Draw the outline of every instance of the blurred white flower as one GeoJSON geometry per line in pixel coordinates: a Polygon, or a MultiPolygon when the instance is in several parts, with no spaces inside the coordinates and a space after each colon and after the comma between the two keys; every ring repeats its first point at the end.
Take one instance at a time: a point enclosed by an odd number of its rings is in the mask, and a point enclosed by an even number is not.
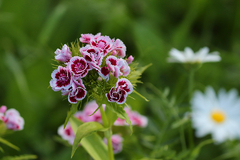
{"type": "Polygon", "coordinates": [[[183,50],[185,51],[180,51],[174,48],[170,50],[169,55],[171,57],[168,57],[168,62],[179,63],[196,63],[213,62],[217,62],[221,60],[221,57],[220,57],[218,52],[215,52],[209,53],[209,48],[207,47],[201,48],[198,52],[194,53],[192,49],[188,47],[187,47],[183,50]]]}
{"type": "Polygon", "coordinates": [[[195,92],[191,101],[192,109],[192,124],[196,131],[196,137],[202,137],[208,134],[211,134],[214,141],[220,143],[226,140],[230,140],[235,139],[240,137],[240,98],[238,97],[238,93],[234,88],[227,93],[223,88],[219,92],[217,96],[212,87],[207,87],[205,93],[205,94],[198,91],[195,92]]]}

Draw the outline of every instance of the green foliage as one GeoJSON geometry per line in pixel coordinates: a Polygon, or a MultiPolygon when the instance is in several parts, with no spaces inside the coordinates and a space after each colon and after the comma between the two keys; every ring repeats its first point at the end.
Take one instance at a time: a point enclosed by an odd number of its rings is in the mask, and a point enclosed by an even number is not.
{"type": "Polygon", "coordinates": [[[107,153],[107,149],[105,144],[104,144],[102,139],[95,133],[93,133],[93,132],[104,129],[99,123],[95,122],[84,123],[74,117],[71,117],[70,122],[73,130],[76,134],[72,150],[72,153],[71,157],[72,157],[77,148],[80,141],[81,141],[81,144],[92,157],[97,160],[103,160],[108,159],[107,153]],[[81,128],[85,129],[87,130],[81,130],[81,128]],[[94,124],[93,125],[93,126],[90,125],[94,124]]]}
{"type": "MultiPolygon", "coordinates": [[[[9,134],[5,137],[22,149],[18,152],[14,152],[12,148],[4,145],[0,147],[5,151],[0,156],[15,155],[28,153],[37,155],[39,159],[50,160],[64,160],[70,157],[71,150],[58,144],[52,137],[57,134],[57,129],[63,122],[69,107],[67,99],[62,100],[62,96],[48,88],[51,77],[50,75],[53,70],[51,62],[54,58],[54,51],[63,44],[74,41],[79,38],[81,33],[96,33],[100,32],[104,35],[121,39],[127,47],[127,55],[133,55],[139,66],[153,65],[143,73],[141,80],[145,87],[149,82],[158,89],[169,88],[161,91],[161,95],[150,87],[144,88],[142,84],[138,84],[136,91],[148,99],[148,103],[134,94],[129,95],[136,100],[127,99],[127,103],[131,108],[149,117],[149,123],[146,129],[134,128],[133,136],[129,138],[129,133],[122,127],[124,139],[123,152],[116,155],[116,159],[155,159],[147,156],[158,146],[163,146],[167,143],[172,144],[168,149],[176,153],[176,157],[185,154],[179,138],[181,127],[186,138],[188,134],[184,132],[189,123],[184,118],[184,114],[187,110],[187,91],[186,87],[187,73],[185,69],[176,64],[169,64],[166,60],[169,50],[174,47],[180,50],[187,46],[191,47],[195,51],[204,46],[208,46],[211,51],[219,51],[222,58],[222,62],[205,64],[196,72],[195,81],[195,89],[203,90],[207,84],[217,89],[224,87],[225,89],[236,88],[239,92],[240,66],[239,60],[240,48],[240,1],[234,0],[209,1],[205,0],[172,0],[166,1],[148,0],[118,0],[114,1],[82,0],[60,0],[56,1],[50,0],[33,1],[29,0],[16,1],[4,0],[0,4],[0,70],[1,74],[0,85],[1,90],[0,105],[5,105],[10,108],[16,108],[24,118],[25,122],[24,131],[9,134]],[[127,150],[131,151],[131,154],[127,154],[127,150]]],[[[220,145],[211,144],[204,146],[196,159],[239,159],[239,142],[233,145],[220,144],[220,145]]],[[[89,159],[89,155],[84,154],[81,149],[73,158],[89,159]]],[[[196,145],[201,143],[205,138],[195,139],[196,145]]],[[[102,90],[97,90],[93,96],[102,90]]]]}
{"type": "Polygon", "coordinates": [[[82,101],[80,101],[76,104],[72,104],[72,105],[69,112],[68,111],[67,116],[64,123],[64,128],[65,128],[69,120],[78,110],[78,106],[81,105],[82,101]]]}
{"type": "Polygon", "coordinates": [[[10,157],[10,156],[2,158],[1,160],[26,160],[37,159],[37,156],[35,155],[20,155],[22,156],[18,156],[10,157]]]}
{"type": "MultiPolygon", "coordinates": [[[[71,157],[73,156],[79,144],[83,138],[88,136],[98,131],[102,131],[102,132],[107,130],[107,128],[105,128],[100,124],[97,122],[87,122],[85,123],[84,123],[78,127],[74,141],[72,149],[72,153],[71,157]]],[[[93,143],[92,145],[94,145],[93,143]]]]}
{"type": "Polygon", "coordinates": [[[0,143],[7,145],[9,147],[18,151],[21,150],[19,148],[8,141],[0,137],[0,143]]]}

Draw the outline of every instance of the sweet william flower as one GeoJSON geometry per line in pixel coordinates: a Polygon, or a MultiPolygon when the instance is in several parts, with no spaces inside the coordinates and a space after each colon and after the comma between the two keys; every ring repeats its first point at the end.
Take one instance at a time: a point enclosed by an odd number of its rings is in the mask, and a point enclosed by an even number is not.
{"type": "MultiPolygon", "coordinates": [[[[148,121],[147,117],[144,116],[135,111],[133,111],[129,108],[128,107],[124,107],[124,109],[129,117],[130,121],[131,121],[132,125],[135,125],[143,128],[147,126],[148,122],[148,121]]],[[[114,123],[114,125],[119,126],[121,126],[128,125],[124,119],[122,119],[118,118],[114,123]]]]}
{"type": "Polygon", "coordinates": [[[68,62],[72,56],[71,52],[69,48],[65,43],[62,48],[62,50],[58,49],[55,51],[56,56],[55,57],[56,60],[63,62],[68,62]]]}
{"type": "Polygon", "coordinates": [[[58,69],[54,70],[51,75],[52,79],[50,82],[50,85],[54,91],[67,90],[71,87],[72,83],[72,77],[71,73],[69,69],[61,66],[58,66],[58,69]]]}
{"type": "Polygon", "coordinates": [[[128,64],[131,64],[134,59],[135,58],[131,55],[126,59],[128,60],[126,60],[128,64]]]}
{"type": "Polygon", "coordinates": [[[115,87],[112,87],[109,93],[106,94],[106,96],[109,102],[116,102],[118,104],[122,104],[126,102],[127,96],[127,95],[132,93],[133,89],[133,87],[129,80],[125,79],[127,78],[121,78],[123,79],[119,79],[116,84],[115,87]]]}
{"type": "Polygon", "coordinates": [[[24,120],[20,115],[18,111],[14,109],[9,109],[8,111],[6,106],[1,106],[0,109],[1,113],[0,111],[0,120],[2,120],[5,124],[7,128],[7,129],[16,131],[18,130],[22,130],[24,126],[24,120]]]}
{"type": "Polygon", "coordinates": [[[209,53],[209,48],[207,47],[201,48],[198,52],[194,53],[191,48],[187,47],[183,50],[185,51],[180,51],[174,48],[170,50],[169,55],[168,62],[179,63],[196,63],[213,62],[217,62],[221,60],[221,57],[220,57],[218,52],[215,52],[209,53]]]}
{"type": "Polygon", "coordinates": [[[109,102],[121,104],[125,103],[127,96],[133,92],[133,86],[136,86],[143,70],[139,71],[137,68],[137,63],[132,63],[133,57],[124,58],[126,54],[126,47],[123,42],[119,39],[111,39],[107,36],[103,36],[99,33],[95,35],[91,34],[81,34],[80,42],[85,43],[84,46],[78,42],[71,43],[71,47],[69,49],[65,44],[61,51],[66,50],[70,50],[74,56],[72,57],[64,63],[58,63],[60,66],[52,72],[51,77],[50,85],[54,91],[61,91],[63,96],[64,95],[68,96],[68,101],[73,104],[75,104],[84,99],[86,96],[92,99],[100,101],[102,95],[106,95],[109,102]],[[115,83],[120,80],[126,81],[124,85],[119,85],[115,83]],[[131,89],[128,91],[125,89],[131,89]]]}
{"type": "Polygon", "coordinates": [[[64,129],[64,125],[61,125],[58,129],[58,133],[62,138],[63,139],[67,141],[68,141],[69,144],[73,145],[74,140],[75,136],[75,134],[72,129],[70,123],[68,123],[64,129]]]}
{"type": "Polygon", "coordinates": [[[126,47],[124,43],[119,39],[116,39],[115,43],[114,41],[114,46],[113,55],[116,56],[123,58],[126,56],[126,47]]]}
{"type": "Polygon", "coordinates": [[[103,56],[105,56],[114,49],[113,43],[109,36],[101,36],[96,39],[91,39],[90,42],[91,45],[100,49],[101,49],[102,53],[103,51],[103,56]]]}
{"type": "Polygon", "coordinates": [[[101,70],[100,69],[100,67],[99,67],[102,63],[103,56],[99,49],[95,47],[91,47],[90,45],[86,45],[86,46],[81,48],[80,51],[80,52],[88,63],[90,65],[91,69],[101,70]]]}
{"type": "Polygon", "coordinates": [[[191,101],[192,109],[192,124],[196,131],[196,137],[202,137],[208,134],[211,134],[213,139],[216,143],[220,143],[229,140],[236,139],[240,137],[240,99],[236,90],[233,89],[227,92],[223,89],[219,90],[218,95],[216,95],[212,87],[207,87],[205,93],[201,93],[199,90],[195,92],[191,101]]]}
{"type": "MultiPolygon", "coordinates": [[[[120,153],[122,150],[122,144],[123,138],[118,134],[113,134],[111,137],[112,145],[114,154],[120,153]]],[[[108,139],[104,138],[104,141],[107,145],[107,140],[108,139]]]]}
{"type": "Polygon", "coordinates": [[[83,57],[75,56],[71,58],[69,63],[68,64],[69,69],[73,74],[74,76],[82,78],[85,77],[90,69],[90,68],[87,62],[83,57]]]}
{"type": "Polygon", "coordinates": [[[101,35],[101,33],[99,33],[95,35],[91,34],[81,34],[81,37],[79,38],[80,42],[85,43],[90,43],[90,42],[92,39],[96,41],[98,37],[99,38],[101,35]]]}

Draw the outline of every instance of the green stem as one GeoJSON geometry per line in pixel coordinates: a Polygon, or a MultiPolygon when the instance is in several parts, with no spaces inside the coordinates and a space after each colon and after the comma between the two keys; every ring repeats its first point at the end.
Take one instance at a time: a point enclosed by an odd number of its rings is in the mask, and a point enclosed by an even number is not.
{"type": "Polygon", "coordinates": [[[107,128],[108,126],[109,128],[106,132],[105,130],[105,136],[107,140],[108,150],[108,154],[109,160],[114,160],[114,157],[112,144],[111,137],[112,133],[111,126],[110,128],[109,125],[109,123],[104,110],[103,111],[103,107],[101,105],[100,110],[103,123],[103,126],[107,128]]]}
{"type": "Polygon", "coordinates": [[[113,150],[111,137],[112,133],[111,126],[105,133],[105,137],[107,138],[108,152],[108,154],[109,160],[114,160],[114,155],[113,150]]]}
{"type": "MultiPolygon", "coordinates": [[[[195,70],[193,69],[191,69],[189,75],[189,79],[188,83],[189,83],[188,87],[189,101],[190,103],[191,99],[194,86],[193,81],[194,83],[194,74],[195,70]]],[[[193,132],[191,122],[190,123],[190,124],[188,128],[189,145],[190,149],[193,149],[194,145],[193,132]]],[[[191,113],[191,110],[190,111],[191,113]]]]}
{"type": "Polygon", "coordinates": [[[189,101],[190,101],[192,96],[193,87],[194,83],[193,85],[194,77],[194,71],[195,70],[191,69],[189,75],[188,88],[189,101]]]}

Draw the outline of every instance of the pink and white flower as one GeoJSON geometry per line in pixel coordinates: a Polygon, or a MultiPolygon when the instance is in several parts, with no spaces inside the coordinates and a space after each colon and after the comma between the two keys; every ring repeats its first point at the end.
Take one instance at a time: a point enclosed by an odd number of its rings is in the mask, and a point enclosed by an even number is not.
{"type": "Polygon", "coordinates": [[[109,69],[114,75],[114,77],[118,78],[120,75],[120,68],[119,66],[121,62],[119,61],[117,57],[113,56],[108,56],[106,59],[106,64],[109,69]]]}
{"type": "Polygon", "coordinates": [[[128,60],[126,60],[128,64],[131,64],[134,59],[135,58],[131,55],[126,59],[128,60]]]}
{"type": "Polygon", "coordinates": [[[89,65],[88,65],[86,60],[82,57],[75,56],[71,58],[69,63],[68,64],[69,69],[73,74],[74,76],[82,78],[85,77],[90,69],[89,65]]]}
{"type": "Polygon", "coordinates": [[[113,43],[109,36],[101,36],[96,39],[93,39],[93,37],[90,41],[90,44],[95,47],[99,48],[103,53],[103,56],[105,56],[110,52],[113,50],[113,43]]]}
{"type": "Polygon", "coordinates": [[[114,42],[114,46],[113,55],[116,56],[123,58],[126,56],[126,47],[123,42],[119,39],[118,39],[114,42]]]}
{"type": "Polygon", "coordinates": [[[81,34],[81,36],[79,40],[81,41],[79,42],[86,43],[90,43],[91,39],[96,40],[97,40],[97,38],[101,36],[101,33],[99,33],[95,35],[91,34],[81,34]]]}
{"type": "MultiPolygon", "coordinates": [[[[112,145],[114,154],[120,153],[122,150],[122,143],[123,139],[120,135],[116,134],[115,134],[111,136],[112,145]]],[[[107,140],[105,137],[104,140],[105,144],[107,144],[107,140]]]]}
{"type": "Polygon", "coordinates": [[[58,133],[63,139],[68,141],[69,143],[69,144],[73,145],[74,140],[75,138],[75,134],[72,129],[70,123],[68,123],[65,128],[64,130],[64,125],[61,125],[58,129],[58,133]]]}
{"type": "Polygon", "coordinates": [[[88,103],[87,103],[83,111],[83,121],[86,122],[93,121],[97,122],[102,123],[102,120],[100,110],[97,110],[94,114],[94,112],[98,107],[97,103],[95,102],[97,101],[92,101],[88,103]]]}
{"type": "Polygon", "coordinates": [[[119,87],[123,90],[127,92],[127,94],[131,94],[133,91],[133,86],[129,80],[125,78],[122,78],[118,80],[116,84],[116,88],[119,87]]]}
{"type": "Polygon", "coordinates": [[[6,125],[8,129],[16,131],[17,130],[22,130],[24,125],[24,120],[20,115],[18,111],[14,109],[10,109],[5,112],[4,122],[6,125]]]}
{"type": "MultiPolygon", "coordinates": [[[[147,117],[143,116],[137,112],[135,111],[133,111],[127,107],[124,108],[124,109],[129,117],[130,120],[132,125],[135,125],[143,128],[147,126],[148,122],[148,121],[147,117]]],[[[114,125],[119,126],[121,126],[128,125],[124,119],[122,119],[118,118],[114,123],[114,125]]]]}
{"type": "Polygon", "coordinates": [[[118,104],[122,104],[126,102],[127,96],[128,95],[126,91],[121,89],[120,87],[114,88],[116,87],[112,87],[109,93],[106,94],[106,96],[109,102],[116,102],[118,104]]]}
{"type": "Polygon", "coordinates": [[[118,67],[119,65],[120,75],[123,76],[127,76],[130,72],[130,68],[127,62],[123,59],[119,59],[119,61],[118,59],[119,63],[118,67]]]}
{"type": "Polygon", "coordinates": [[[69,48],[65,43],[62,48],[62,50],[58,49],[55,51],[56,56],[55,57],[56,60],[64,62],[68,62],[72,56],[71,52],[69,48]]]}
{"type": "Polygon", "coordinates": [[[116,87],[112,87],[109,93],[106,94],[106,96],[109,102],[116,102],[118,104],[122,104],[126,102],[127,95],[132,93],[133,89],[133,87],[131,83],[128,79],[124,78],[122,78],[118,80],[115,86],[116,87]]]}
{"type": "Polygon", "coordinates": [[[86,45],[86,46],[81,48],[80,51],[83,56],[90,66],[92,68],[97,69],[95,70],[100,70],[100,67],[99,67],[102,63],[103,56],[102,55],[102,54],[99,49],[95,47],[91,47],[90,45],[86,45]]]}
{"type": "Polygon", "coordinates": [[[50,82],[50,85],[54,91],[66,90],[70,88],[72,84],[72,78],[71,73],[69,69],[61,66],[58,66],[58,69],[54,70],[51,75],[52,79],[50,82]]]}
{"type": "Polygon", "coordinates": [[[87,93],[87,92],[84,88],[78,87],[72,87],[72,88],[68,95],[68,101],[73,104],[74,104],[78,103],[76,102],[79,101],[85,98],[85,97],[87,93]]]}
{"type": "Polygon", "coordinates": [[[0,113],[5,113],[7,109],[7,107],[5,106],[1,106],[0,109],[0,113]]]}

